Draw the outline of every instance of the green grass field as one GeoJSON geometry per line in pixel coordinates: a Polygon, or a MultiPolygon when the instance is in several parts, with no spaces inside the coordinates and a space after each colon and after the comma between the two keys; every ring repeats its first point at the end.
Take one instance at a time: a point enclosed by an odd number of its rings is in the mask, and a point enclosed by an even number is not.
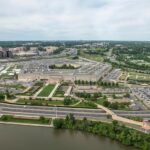
{"type": "Polygon", "coordinates": [[[50,84],[46,86],[45,86],[43,90],[40,92],[38,96],[41,97],[48,97],[52,91],[54,89],[55,85],[50,84]]]}
{"type": "Polygon", "coordinates": [[[62,101],[53,100],[51,101],[39,99],[33,100],[29,100],[19,99],[16,103],[16,104],[23,105],[28,105],[43,106],[56,106],[54,105],[59,106],[63,106],[64,104],[64,102],[62,101]]]}
{"type": "Polygon", "coordinates": [[[88,59],[96,61],[101,62],[103,61],[103,57],[99,55],[90,55],[86,53],[85,54],[82,50],[80,53],[80,57],[81,56],[88,59]]]}
{"type": "Polygon", "coordinates": [[[93,108],[94,109],[98,107],[93,103],[91,102],[82,102],[80,103],[74,107],[85,108],[93,108]]]}
{"type": "MultiPolygon", "coordinates": [[[[64,101],[63,100],[59,101],[60,100],[50,100],[52,101],[48,100],[39,99],[31,100],[20,99],[15,103],[21,105],[26,105],[41,106],[64,106],[64,101]]],[[[76,104],[78,101],[79,100],[72,100],[72,102],[68,105],[67,106],[76,104]]]]}
{"type": "Polygon", "coordinates": [[[129,75],[128,80],[138,81],[145,82],[150,82],[150,75],[149,74],[139,73],[134,72],[130,72],[129,75]]]}
{"type": "Polygon", "coordinates": [[[52,119],[43,118],[45,119],[28,119],[20,118],[16,118],[12,116],[7,115],[3,115],[0,119],[0,121],[7,122],[23,123],[34,124],[43,124],[47,125],[50,124],[51,120],[52,119]]]}
{"type": "Polygon", "coordinates": [[[106,101],[104,98],[99,98],[96,100],[96,104],[97,102],[98,104],[103,105],[103,102],[106,101]]]}
{"type": "Polygon", "coordinates": [[[56,97],[64,97],[65,92],[64,91],[62,87],[59,87],[56,91],[54,95],[56,97]]]}

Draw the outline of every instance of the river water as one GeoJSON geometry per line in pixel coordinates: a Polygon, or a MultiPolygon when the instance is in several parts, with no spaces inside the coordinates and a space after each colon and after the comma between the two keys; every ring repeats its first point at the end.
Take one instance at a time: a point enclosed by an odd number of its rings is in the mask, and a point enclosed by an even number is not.
{"type": "Polygon", "coordinates": [[[62,130],[56,130],[52,128],[36,127],[9,125],[0,125],[0,150],[135,150],[135,149],[128,147],[125,146],[109,139],[104,137],[100,137],[95,135],[76,131],[62,130]]]}

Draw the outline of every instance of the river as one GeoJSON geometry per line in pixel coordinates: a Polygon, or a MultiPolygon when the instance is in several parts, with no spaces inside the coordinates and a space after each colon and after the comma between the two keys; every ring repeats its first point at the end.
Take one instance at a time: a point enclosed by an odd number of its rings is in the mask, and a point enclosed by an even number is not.
{"type": "Polygon", "coordinates": [[[0,125],[0,150],[135,150],[135,149],[128,147],[125,146],[109,139],[104,137],[100,137],[92,134],[75,131],[63,130],[56,130],[52,128],[36,127],[23,126],[9,125],[0,125]]]}

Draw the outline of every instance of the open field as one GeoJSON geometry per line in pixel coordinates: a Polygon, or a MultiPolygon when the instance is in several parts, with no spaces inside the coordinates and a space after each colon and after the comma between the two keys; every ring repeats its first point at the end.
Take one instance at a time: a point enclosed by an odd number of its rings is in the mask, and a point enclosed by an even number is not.
{"type": "Polygon", "coordinates": [[[77,101],[79,100],[74,100],[70,101],[69,105],[65,105],[64,102],[65,101],[60,100],[62,101],[56,100],[44,100],[40,99],[32,100],[19,99],[16,103],[16,104],[23,105],[27,105],[42,106],[66,106],[73,105],[79,102],[77,101]]]}
{"type": "Polygon", "coordinates": [[[63,106],[64,104],[64,102],[62,101],[57,101],[55,100],[51,101],[39,99],[33,100],[28,100],[20,99],[16,102],[17,104],[26,105],[24,104],[29,105],[33,105],[37,106],[35,105],[39,106],[43,106],[41,105],[45,106],[43,105],[48,106],[46,105],[51,106],[55,105],[58,106],[63,106]]]}
{"type": "Polygon", "coordinates": [[[26,87],[21,84],[16,84],[8,85],[0,84],[1,87],[13,88],[18,89],[25,89],[26,87]]]}
{"type": "Polygon", "coordinates": [[[97,108],[97,107],[94,103],[90,102],[82,102],[80,103],[74,107],[87,108],[97,108]]]}
{"type": "Polygon", "coordinates": [[[40,88],[40,86],[32,86],[28,91],[20,95],[30,96],[34,95],[40,88]]]}
{"type": "Polygon", "coordinates": [[[45,86],[43,90],[40,92],[38,96],[43,97],[48,97],[52,91],[54,89],[55,85],[50,84],[46,86],[45,86]]]}
{"type": "Polygon", "coordinates": [[[51,120],[49,119],[44,118],[34,119],[30,119],[18,118],[11,116],[7,115],[3,115],[0,119],[0,121],[7,122],[23,123],[34,124],[46,124],[44,125],[48,124],[46,125],[50,124],[51,120]]]}
{"type": "Polygon", "coordinates": [[[81,56],[88,59],[96,61],[101,62],[103,61],[103,57],[99,55],[93,55],[95,54],[92,55],[85,53],[82,51],[80,52],[80,56],[81,56]]]}
{"type": "Polygon", "coordinates": [[[54,95],[54,97],[64,97],[65,91],[67,90],[68,86],[60,86],[56,91],[54,95]]]}
{"type": "Polygon", "coordinates": [[[148,74],[141,73],[133,72],[129,72],[128,80],[131,81],[129,80],[134,81],[136,81],[149,83],[150,81],[150,75],[148,74]]]}

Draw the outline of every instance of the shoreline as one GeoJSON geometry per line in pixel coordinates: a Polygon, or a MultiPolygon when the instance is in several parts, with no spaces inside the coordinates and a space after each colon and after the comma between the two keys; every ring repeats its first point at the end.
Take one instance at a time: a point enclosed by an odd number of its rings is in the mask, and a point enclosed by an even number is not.
{"type": "MultiPolygon", "coordinates": [[[[7,121],[9,122],[4,121],[0,121],[0,124],[5,125],[14,125],[23,126],[38,127],[53,128],[54,128],[54,125],[50,124],[49,125],[47,124],[40,124],[36,123],[38,124],[34,123],[36,124],[32,123],[27,123],[17,122],[13,122],[9,121],[11,122],[7,121]]],[[[128,125],[126,125],[127,128],[135,130],[145,134],[149,134],[150,133],[143,130],[137,129],[128,125]]],[[[106,121],[101,121],[99,122],[106,123],[111,123],[106,121]]]]}
{"type": "MultiPolygon", "coordinates": [[[[11,122],[0,121],[0,125],[10,125],[19,126],[34,127],[38,127],[51,128],[52,129],[53,127],[53,130],[56,126],[52,124],[46,124],[48,125],[40,124],[28,123],[14,122],[9,121],[11,122]]],[[[76,131],[87,132],[86,130],[80,130],[74,129],[72,130],[76,131]]],[[[65,130],[63,129],[67,130],[65,129],[70,130],[73,128],[66,127],[68,128],[61,128],[61,129],[65,130]]],[[[136,130],[132,128],[126,126],[126,128],[130,129],[128,130],[132,129],[130,130],[136,130]]],[[[109,138],[111,141],[111,137],[104,135],[102,136],[109,138]]],[[[97,135],[91,131],[88,133],[94,134],[92,135],[97,135]]],[[[123,144],[123,143],[119,141],[122,145],[126,145],[127,144],[123,144]]],[[[118,142],[117,138],[116,140],[115,138],[114,141],[118,142]]],[[[132,145],[131,147],[135,148],[133,147],[136,147],[132,145]]],[[[141,133],[139,134],[145,134],[143,133],[139,132],[141,133]]],[[[59,129],[59,128],[55,128],[58,129],[59,129]]],[[[138,132],[140,131],[135,131],[138,132]]],[[[129,146],[128,144],[127,146],[129,146]]]]}
{"type": "Polygon", "coordinates": [[[40,124],[26,123],[12,122],[10,122],[0,121],[0,124],[5,125],[13,125],[26,126],[36,127],[40,127],[53,128],[53,125],[48,125],[40,124]]]}

